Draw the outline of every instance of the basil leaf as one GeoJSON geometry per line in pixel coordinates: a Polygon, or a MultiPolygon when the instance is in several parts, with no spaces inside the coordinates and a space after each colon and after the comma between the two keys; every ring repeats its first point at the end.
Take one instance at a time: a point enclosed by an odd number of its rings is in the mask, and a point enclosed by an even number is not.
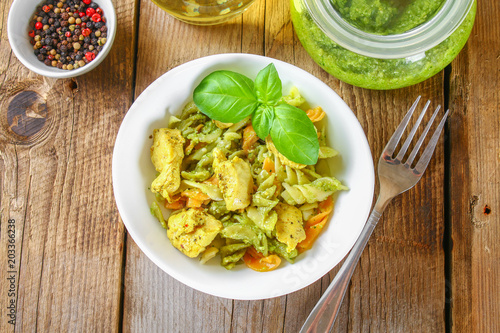
{"type": "Polygon", "coordinates": [[[257,135],[263,140],[265,140],[269,133],[274,119],[274,108],[267,105],[261,104],[252,116],[252,125],[257,135]]]}
{"type": "Polygon", "coordinates": [[[252,114],[255,110],[259,103],[254,92],[254,85],[251,79],[241,74],[230,71],[222,70],[213,72],[204,78],[195,89],[193,95],[194,102],[200,111],[212,119],[227,123],[235,123],[252,114]]]}
{"type": "Polygon", "coordinates": [[[259,102],[272,106],[276,105],[282,96],[282,84],[275,66],[271,63],[259,72],[255,80],[255,91],[259,102]]]}
{"type": "Polygon", "coordinates": [[[304,111],[285,103],[282,103],[275,106],[275,117],[270,132],[272,140],[278,151],[291,161],[302,164],[313,165],[317,163],[319,152],[319,144],[317,134],[313,124],[304,111]]]}

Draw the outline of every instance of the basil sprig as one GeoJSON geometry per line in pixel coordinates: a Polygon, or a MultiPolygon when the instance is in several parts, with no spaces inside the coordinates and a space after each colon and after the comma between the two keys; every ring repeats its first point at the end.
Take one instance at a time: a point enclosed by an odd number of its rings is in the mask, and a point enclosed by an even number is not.
{"type": "Polygon", "coordinates": [[[239,73],[223,70],[213,72],[204,78],[194,90],[193,99],[200,111],[212,119],[227,123],[236,123],[248,116],[252,115],[252,125],[259,138],[264,140],[269,134],[278,151],[291,161],[302,164],[311,165],[318,163],[319,145],[317,134],[313,124],[304,111],[300,109],[281,101],[282,95],[282,84],[275,66],[271,63],[259,72],[254,82],[249,78],[239,73]]]}

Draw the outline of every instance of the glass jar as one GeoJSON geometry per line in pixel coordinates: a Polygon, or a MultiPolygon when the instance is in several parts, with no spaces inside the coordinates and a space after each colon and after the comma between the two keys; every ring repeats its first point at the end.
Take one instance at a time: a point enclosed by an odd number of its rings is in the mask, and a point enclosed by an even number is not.
{"type": "Polygon", "coordinates": [[[255,0],[152,0],[155,4],[176,18],[187,23],[198,25],[212,25],[221,23],[231,19],[238,15],[242,14],[255,0]]]}
{"type": "Polygon", "coordinates": [[[355,2],[357,7],[341,5],[347,2],[343,0],[291,0],[291,15],[295,31],[303,46],[316,63],[332,75],[343,81],[356,86],[372,89],[394,89],[416,84],[434,75],[443,69],[456,57],[467,41],[473,26],[476,10],[476,0],[399,0],[406,4],[399,8],[390,5],[398,2],[360,0],[355,2]],[[394,13],[395,20],[387,20],[394,13]],[[378,6],[370,8],[375,2],[378,6]]]}

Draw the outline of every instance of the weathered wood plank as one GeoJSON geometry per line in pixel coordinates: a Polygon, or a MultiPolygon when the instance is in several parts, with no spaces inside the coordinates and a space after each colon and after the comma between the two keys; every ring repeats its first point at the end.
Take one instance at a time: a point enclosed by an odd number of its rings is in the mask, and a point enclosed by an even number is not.
{"type": "MultiPolygon", "coordinates": [[[[444,252],[441,246],[444,226],[443,204],[444,162],[443,138],[432,161],[422,180],[415,188],[399,197],[390,205],[376,229],[360,261],[334,327],[335,332],[354,331],[398,331],[402,330],[415,331],[444,331],[444,252]]],[[[296,65],[305,69],[325,82],[343,98],[356,115],[366,133],[376,165],[383,148],[416,96],[422,95],[424,99],[431,99],[434,107],[444,102],[443,85],[443,73],[416,86],[394,91],[376,91],[357,88],[341,82],[329,75],[314,64],[297,41],[294,50],[296,65]]],[[[309,291],[303,290],[297,301],[293,301],[295,294],[289,295],[287,299],[287,312],[292,309],[294,316],[287,316],[287,320],[295,320],[295,324],[287,323],[291,331],[299,328],[320,296],[313,291],[316,287],[312,285],[309,291]],[[301,302],[308,302],[304,309],[297,313],[297,308],[301,302]]],[[[338,267],[323,278],[320,291],[324,291],[335,275],[338,267]]]]}
{"type": "MultiPolygon", "coordinates": [[[[175,280],[162,271],[145,256],[129,236],[128,236],[125,277],[124,314],[123,331],[135,332],[139,331],[152,332],[230,332],[231,328],[237,326],[237,318],[233,316],[234,301],[211,296],[192,289],[175,280]]],[[[262,35],[259,14],[264,8],[255,4],[241,17],[236,18],[223,25],[204,27],[189,25],[176,20],[149,1],[145,0],[140,3],[140,12],[136,83],[135,90],[137,96],[154,80],[169,70],[187,61],[211,54],[235,52],[242,52],[243,47],[247,52],[259,53],[262,46],[262,35]]]]}
{"type": "MultiPolygon", "coordinates": [[[[336,325],[336,331],[362,331],[371,327],[377,330],[444,330],[444,255],[441,245],[443,226],[443,147],[440,145],[425,177],[413,192],[403,195],[386,212],[388,219],[384,219],[364,255],[336,325]]],[[[436,103],[443,103],[443,74],[415,87],[391,92],[378,92],[355,88],[340,82],[321,70],[307,55],[294,35],[289,15],[288,2],[267,1],[264,7],[253,6],[243,17],[243,30],[233,23],[214,27],[194,27],[177,22],[146,2],[141,2],[141,14],[149,19],[140,21],[140,31],[148,31],[148,36],[156,36],[163,31],[171,31],[168,35],[163,34],[161,42],[150,41],[140,33],[137,83],[136,92],[140,92],[160,74],[186,61],[209,54],[225,52],[241,52],[260,53],[298,65],[322,79],[341,95],[357,115],[368,136],[376,161],[383,147],[414,98],[420,93],[436,103]],[[265,7],[265,20],[258,20],[265,7]],[[260,42],[257,33],[264,33],[264,39],[260,42]],[[218,40],[220,32],[224,32],[224,40],[218,40]],[[257,27],[246,23],[265,24],[257,27]],[[198,40],[208,41],[199,45],[198,40]],[[184,43],[176,43],[180,39],[184,43]]],[[[195,299],[204,301],[207,305],[203,315],[213,318],[205,329],[216,328],[221,331],[250,332],[297,332],[335,273],[337,268],[327,276],[309,287],[287,296],[265,301],[234,301],[231,308],[225,303],[224,308],[231,309],[231,319],[228,324],[226,314],[213,308],[220,300],[194,291],[195,299]]],[[[192,313],[193,307],[170,306],[164,301],[154,306],[138,298],[143,297],[151,299],[158,287],[174,289],[173,293],[183,293],[188,288],[156,272],[157,268],[142,262],[145,258],[134,245],[128,245],[125,304],[125,326],[132,331],[139,327],[157,330],[191,331],[200,327],[183,319],[186,313],[192,313]],[[159,322],[145,322],[144,317],[157,317],[160,312],[165,318],[159,322]],[[143,276],[137,277],[138,266],[143,276]]]]}
{"type": "Polygon", "coordinates": [[[498,91],[500,83],[500,29],[498,23],[500,8],[498,1],[480,1],[475,24],[467,46],[452,65],[450,95],[450,107],[454,112],[449,128],[452,166],[450,168],[450,201],[452,242],[451,263],[451,324],[452,332],[500,332],[500,227],[498,215],[500,208],[500,117],[498,111],[500,107],[500,97],[498,91]]]}
{"type": "MultiPolygon", "coordinates": [[[[119,27],[115,45],[107,58],[95,71],[72,80],[45,80],[24,68],[11,52],[6,35],[6,22],[2,20],[1,41],[1,57],[9,62],[0,64],[0,96],[2,124],[0,129],[1,175],[1,256],[6,257],[8,219],[16,219],[16,263],[14,269],[16,277],[16,325],[9,325],[3,317],[0,323],[0,331],[116,331],[120,322],[120,299],[124,227],[119,221],[111,187],[111,157],[115,136],[124,113],[131,103],[133,58],[132,48],[133,36],[134,2],[115,1],[118,16],[123,24],[119,27]],[[23,106],[15,103],[32,90],[37,93],[37,99],[23,106]],[[9,116],[9,112],[17,112],[17,120],[9,116]],[[17,104],[17,111],[11,108],[17,104]]],[[[6,272],[2,266],[0,286],[2,310],[11,297],[6,296],[6,272]]],[[[4,6],[2,17],[7,17],[8,6],[4,6]]]]}

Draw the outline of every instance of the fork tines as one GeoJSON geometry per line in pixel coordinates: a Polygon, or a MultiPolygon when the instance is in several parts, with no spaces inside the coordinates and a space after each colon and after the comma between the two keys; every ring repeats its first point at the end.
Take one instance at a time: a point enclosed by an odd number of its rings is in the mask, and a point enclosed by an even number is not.
{"type": "MultiPolygon", "coordinates": [[[[385,151],[386,156],[393,156],[397,146],[422,96],[418,96],[389,141],[386,146],[385,151]]],[[[433,134],[425,149],[415,167],[418,171],[423,171],[428,164],[438,141],[441,132],[443,128],[449,113],[448,109],[433,134]]],[[[393,160],[403,163],[403,159],[419,127],[430,104],[428,100],[420,114],[397,155],[393,160]]],[[[442,106],[438,105],[407,159],[404,163],[410,168],[425,139],[441,107],[442,106]]]]}

